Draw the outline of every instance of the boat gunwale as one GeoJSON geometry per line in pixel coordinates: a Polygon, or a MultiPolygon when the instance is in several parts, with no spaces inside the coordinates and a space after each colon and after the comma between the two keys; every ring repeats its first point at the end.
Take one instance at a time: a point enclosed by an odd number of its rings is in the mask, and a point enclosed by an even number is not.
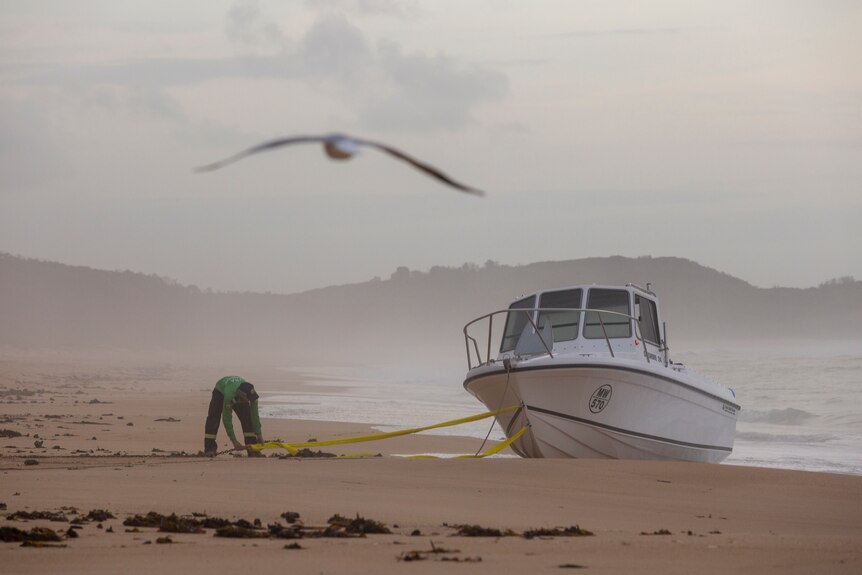
{"type": "MultiPolygon", "coordinates": [[[[732,401],[728,400],[708,391],[665,375],[659,374],[651,371],[633,367],[618,365],[610,365],[606,363],[564,363],[558,362],[553,364],[526,366],[511,365],[508,371],[509,373],[547,370],[554,369],[581,369],[588,368],[595,369],[618,370],[626,371],[650,376],[678,385],[729,405],[741,412],[741,406],[732,401]]],[[[490,369],[490,365],[477,366],[472,371],[479,369],[489,369],[484,373],[469,376],[469,372],[463,383],[464,388],[467,389],[468,384],[480,378],[507,373],[507,369],[501,365],[501,369],[490,369]]]]}

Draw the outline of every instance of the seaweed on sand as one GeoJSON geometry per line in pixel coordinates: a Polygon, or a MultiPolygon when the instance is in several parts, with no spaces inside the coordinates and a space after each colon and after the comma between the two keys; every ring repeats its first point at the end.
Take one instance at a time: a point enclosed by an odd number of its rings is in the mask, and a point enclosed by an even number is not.
{"type": "Polygon", "coordinates": [[[7,520],[47,520],[57,522],[68,522],[68,518],[63,511],[59,511],[55,512],[51,511],[34,511],[30,512],[24,511],[17,511],[7,516],[7,520]]]}
{"type": "Polygon", "coordinates": [[[453,525],[452,527],[456,529],[456,536],[475,537],[492,537],[515,536],[518,534],[509,529],[502,531],[500,529],[484,527],[477,525],[468,525],[453,525]]]}
{"type": "Polygon", "coordinates": [[[85,521],[91,521],[102,522],[107,520],[116,518],[112,513],[106,510],[100,509],[92,509],[87,515],[82,518],[85,521]]]}
{"type": "Polygon", "coordinates": [[[535,537],[550,537],[567,536],[571,537],[588,536],[593,536],[595,533],[579,527],[579,525],[573,525],[573,526],[562,528],[543,528],[528,530],[523,533],[523,537],[527,539],[531,539],[535,537]]]}
{"type": "Polygon", "coordinates": [[[180,533],[190,533],[199,534],[204,533],[204,529],[201,524],[201,522],[194,518],[180,517],[175,514],[162,517],[159,526],[159,532],[180,533]]]}
{"type": "Polygon", "coordinates": [[[338,514],[331,517],[328,521],[330,529],[335,530],[341,529],[348,534],[360,535],[371,534],[391,534],[391,532],[384,523],[375,520],[362,517],[358,513],[354,519],[349,519],[338,514]]]}
{"type": "Polygon", "coordinates": [[[62,540],[59,534],[52,529],[43,527],[35,527],[27,531],[9,526],[4,526],[0,528],[0,541],[7,542],[58,542],[62,540]]]}
{"type": "Polygon", "coordinates": [[[641,532],[640,535],[672,535],[672,534],[669,530],[665,529],[661,529],[651,533],[645,532],[641,532]]]}
{"type": "Polygon", "coordinates": [[[286,527],[277,522],[276,523],[268,525],[269,534],[273,537],[283,539],[300,539],[304,537],[304,527],[299,524],[294,524],[286,526],[286,527]]]}
{"type": "Polygon", "coordinates": [[[271,534],[267,531],[264,531],[242,527],[232,526],[226,526],[216,530],[215,536],[219,537],[236,538],[269,538],[271,534]]]}
{"type": "Polygon", "coordinates": [[[164,516],[154,511],[150,511],[144,516],[137,514],[124,520],[123,525],[130,527],[159,527],[164,516]]]}
{"type": "Polygon", "coordinates": [[[300,448],[296,454],[288,454],[277,456],[281,459],[304,458],[333,458],[338,456],[332,453],[320,451],[313,451],[308,448],[300,448]]]}
{"type": "MultiPolygon", "coordinates": [[[[408,562],[425,560],[432,556],[440,555],[439,560],[453,560],[454,558],[448,557],[444,554],[456,554],[462,552],[457,549],[449,549],[436,546],[433,541],[430,541],[431,549],[429,550],[413,550],[403,553],[397,557],[398,561],[404,561],[408,562]]],[[[461,559],[464,560],[474,560],[472,559],[461,559]]],[[[481,557],[477,559],[481,561],[481,557]]]]}
{"type": "Polygon", "coordinates": [[[280,516],[288,522],[286,523],[292,524],[299,520],[300,516],[299,512],[285,511],[280,516]]]}

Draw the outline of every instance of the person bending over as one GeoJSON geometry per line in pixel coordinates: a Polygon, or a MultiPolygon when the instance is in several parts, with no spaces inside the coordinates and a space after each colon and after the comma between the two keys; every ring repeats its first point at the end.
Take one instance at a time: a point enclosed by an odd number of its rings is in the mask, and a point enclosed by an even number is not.
{"type": "MultiPolygon", "coordinates": [[[[212,456],[218,452],[216,440],[220,417],[224,424],[225,430],[235,449],[242,449],[248,444],[263,443],[258,407],[259,396],[251,383],[238,376],[228,376],[222,378],[217,382],[213,391],[205,427],[205,435],[204,454],[212,456]],[[239,442],[236,438],[232,422],[232,411],[236,413],[243,430],[244,443],[239,442]]],[[[248,457],[261,457],[262,453],[248,449],[248,457]]]]}

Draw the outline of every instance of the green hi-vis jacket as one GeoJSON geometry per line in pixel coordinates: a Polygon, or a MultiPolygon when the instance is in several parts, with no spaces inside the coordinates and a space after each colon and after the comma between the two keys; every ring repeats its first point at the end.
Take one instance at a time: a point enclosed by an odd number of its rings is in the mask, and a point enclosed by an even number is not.
{"type": "MultiPolygon", "coordinates": [[[[219,380],[214,388],[223,394],[223,401],[222,418],[226,433],[232,441],[236,440],[232,422],[232,408],[237,392],[242,384],[247,382],[243,378],[236,376],[228,376],[219,380]]],[[[250,403],[250,409],[253,426],[255,431],[258,436],[262,436],[258,407],[258,402],[255,400],[250,403]]]]}

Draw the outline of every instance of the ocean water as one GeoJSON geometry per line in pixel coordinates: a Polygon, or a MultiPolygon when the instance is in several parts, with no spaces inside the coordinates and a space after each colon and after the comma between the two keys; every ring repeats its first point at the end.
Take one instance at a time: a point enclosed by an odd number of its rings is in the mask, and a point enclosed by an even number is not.
{"type": "MultiPolygon", "coordinates": [[[[862,475],[862,342],[813,343],[701,345],[672,353],[673,359],[733,389],[741,406],[734,451],[724,464],[782,468],[862,475]]],[[[466,367],[456,361],[431,365],[389,366],[355,366],[325,369],[291,367],[289,371],[314,380],[315,392],[274,395],[264,393],[262,415],[270,417],[367,423],[382,431],[420,427],[485,411],[484,406],[463,390],[462,383],[466,367]]],[[[424,433],[475,437],[477,450],[489,430],[491,439],[503,439],[503,432],[488,419],[459,426],[432,430],[424,433]]]]}
{"type": "Polygon", "coordinates": [[[734,451],[725,463],[729,464],[770,467],[852,474],[862,474],[862,342],[811,342],[806,344],[777,344],[768,346],[724,347],[718,345],[677,355],[690,367],[733,389],[742,408],[739,416],[734,451]]]}

